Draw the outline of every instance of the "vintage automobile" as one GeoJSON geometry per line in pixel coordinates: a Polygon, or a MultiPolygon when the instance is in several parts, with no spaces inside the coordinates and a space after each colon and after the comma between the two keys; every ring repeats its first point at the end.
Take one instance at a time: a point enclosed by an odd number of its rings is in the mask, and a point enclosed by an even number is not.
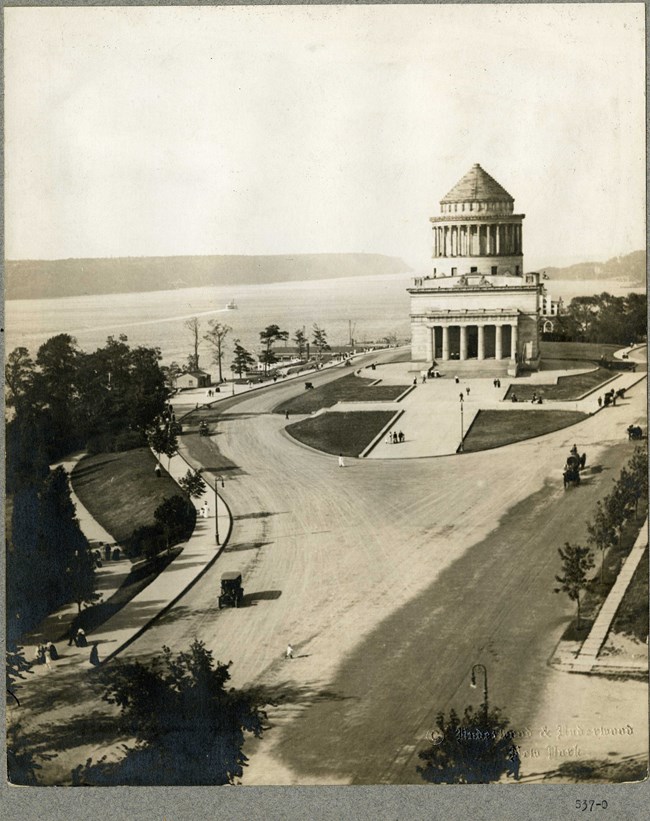
{"type": "Polygon", "coordinates": [[[209,434],[209,428],[208,423],[204,420],[203,419],[200,423],[199,428],[199,435],[202,436],[208,436],[209,434]]]}
{"type": "Polygon", "coordinates": [[[228,605],[237,608],[242,605],[244,591],[242,585],[242,573],[235,571],[223,573],[221,579],[221,592],[218,599],[219,610],[228,605]]]}

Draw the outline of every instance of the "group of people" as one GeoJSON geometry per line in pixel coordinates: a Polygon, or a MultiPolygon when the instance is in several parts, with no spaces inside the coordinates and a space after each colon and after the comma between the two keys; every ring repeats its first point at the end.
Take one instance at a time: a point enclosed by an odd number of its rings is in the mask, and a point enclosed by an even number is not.
{"type": "Polygon", "coordinates": [[[610,404],[614,407],[618,398],[623,398],[625,395],[625,388],[622,388],[618,390],[611,389],[604,394],[604,396],[598,396],[598,405],[600,409],[603,405],[607,408],[610,404]]]}
{"type": "Polygon", "coordinates": [[[531,404],[542,404],[543,402],[542,396],[537,394],[534,390],[531,400],[531,404]]]}
{"type": "Polygon", "coordinates": [[[493,381],[493,386],[496,388],[500,388],[501,386],[501,381],[499,378],[495,378],[493,381]]]}
{"type": "Polygon", "coordinates": [[[44,644],[40,643],[37,647],[35,657],[35,662],[38,664],[45,664],[49,667],[51,661],[56,661],[59,657],[56,647],[52,641],[50,641],[44,644]]]}
{"type": "Polygon", "coordinates": [[[388,432],[386,440],[386,444],[393,444],[402,443],[405,441],[405,437],[404,433],[400,430],[399,432],[393,431],[392,433],[388,432]]]}
{"type": "Polygon", "coordinates": [[[207,390],[207,395],[209,398],[213,397],[217,394],[215,393],[220,393],[220,389],[221,388],[217,387],[216,388],[212,388],[207,390]]]}

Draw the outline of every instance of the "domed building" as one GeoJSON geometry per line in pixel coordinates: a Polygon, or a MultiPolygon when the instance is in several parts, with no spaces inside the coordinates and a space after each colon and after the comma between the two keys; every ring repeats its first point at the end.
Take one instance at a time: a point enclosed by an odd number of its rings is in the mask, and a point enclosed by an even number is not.
{"type": "Polygon", "coordinates": [[[486,362],[483,369],[493,371],[502,369],[512,373],[524,368],[535,369],[539,366],[538,316],[545,292],[538,273],[523,273],[523,214],[514,213],[514,198],[479,165],[475,164],[440,202],[440,215],[431,218],[433,233],[433,271],[431,275],[416,278],[413,287],[408,290],[411,296],[412,360],[421,362],[454,360],[460,362],[494,360],[491,369],[486,362]]]}

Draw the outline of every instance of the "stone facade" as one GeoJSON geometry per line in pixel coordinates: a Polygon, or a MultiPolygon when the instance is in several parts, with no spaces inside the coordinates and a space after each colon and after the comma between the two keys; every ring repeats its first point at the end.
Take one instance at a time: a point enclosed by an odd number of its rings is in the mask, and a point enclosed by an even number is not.
{"type": "Polygon", "coordinates": [[[411,296],[412,360],[428,363],[449,360],[508,360],[509,370],[539,367],[538,317],[545,292],[539,273],[523,273],[523,214],[514,214],[514,199],[479,165],[475,165],[441,201],[440,215],[432,218],[434,267],[432,275],[415,278],[413,287],[408,289],[411,296]]]}

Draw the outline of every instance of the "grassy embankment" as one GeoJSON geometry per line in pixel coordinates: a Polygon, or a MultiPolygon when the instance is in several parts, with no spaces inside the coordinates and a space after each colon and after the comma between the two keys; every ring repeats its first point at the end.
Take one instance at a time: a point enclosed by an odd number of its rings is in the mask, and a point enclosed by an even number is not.
{"type": "Polygon", "coordinates": [[[371,385],[379,376],[372,379],[358,376],[352,373],[333,381],[310,390],[305,390],[303,394],[285,401],[274,408],[274,413],[307,414],[332,406],[340,401],[366,402],[381,401],[394,401],[410,386],[406,385],[371,385]]]}
{"type": "Polygon", "coordinates": [[[552,410],[480,410],[463,441],[464,452],[474,452],[502,446],[531,438],[570,426],[586,418],[587,414],[581,412],[552,410]]]}
{"type": "Polygon", "coordinates": [[[506,394],[506,399],[510,399],[515,393],[519,401],[529,401],[534,394],[541,395],[544,400],[567,401],[576,400],[615,377],[617,373],[601,367],[585,373],[568,375],[559,377],[556,384],[523,384],[511,385],[506,394]]]}
{"type": "MultiPolygon", "coordinates": [[[[165,499],[178,493],[178,487],[165,470],[159,479],[154,472],[156,459],[148,448],[139,448],[128,451],[87,456],[78,463],[73,471],[71,480],[75,493],[94,518],[123,546],[126,542],[137,527],[154,524],[154,511],[165,499]]],[[[148,562],[139,563],[132,569],[116,592],[108,599],[83,611],[75,620],[75,626],[81,626],[89,632],[106,621],[150,583],[182,551],[178,546],[148,562]]]]}

